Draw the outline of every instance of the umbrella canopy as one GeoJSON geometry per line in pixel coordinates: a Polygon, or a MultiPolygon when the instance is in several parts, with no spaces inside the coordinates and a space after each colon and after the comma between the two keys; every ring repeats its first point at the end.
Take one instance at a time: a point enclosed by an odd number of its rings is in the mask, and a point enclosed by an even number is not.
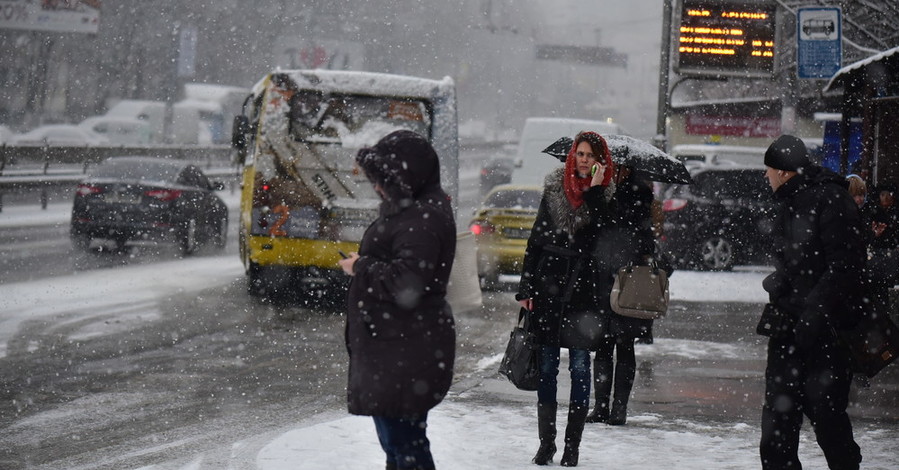
{"type": "MultiPolygon", "coordinates": [[[[607,135],[604,136],[612,156],[613,161],[617,164],[629,167],[651,180],[666,183],[690,184],[692,180],[684,164],[669,154],[648,143],[632,137],[623,135],[607,135]]],[[[562,137],[542,151],[564,162],[574,140],[570,137],[562,137]]]]}

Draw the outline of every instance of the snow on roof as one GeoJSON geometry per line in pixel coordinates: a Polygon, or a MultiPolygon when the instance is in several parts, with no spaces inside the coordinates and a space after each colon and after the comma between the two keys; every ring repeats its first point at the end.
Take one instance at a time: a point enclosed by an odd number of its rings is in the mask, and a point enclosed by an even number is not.
{"type": "Polygon", "coordinates": [[[214,113],[222,111],[222,106],[217,102],[204,100],[193,98],[188,98],[178,102],[173,105],[176,109],[197,109],[203,111],[214,112],[214,113]]]}
{"type": "Polygon", "coordinates": [[[194,99],[208,101],[217,101],[230,95],[235,93],[245,95],[249,93],[249,89],[242,87],[201,83],[186,83],[184,86],[185,98],[190,99],[194,99]]]}
{"type": "Polygon", "coordinates": [[[148,107],[156,107],[161,108],[165,106],[164,102],[145,100],[132,100],[121,100],[111,107],[106,113],[106,115],[113,116],[132,116],[137,112],[141,111],[148,107]]]}
{"type": "MultiPolygon", "coordinates": [[[[317,70],[278,70],[272,73],[280,73],[287,74],[301,89],[309,89],[320,90],[324,92],[337,91],[343,93],[388,95],[410,97],[430,97],[434,95],[436,90],[454,87],[454,81],[449,77],[445,77],[441,80],[435,80],[416,77],[369,72],[351,71],[317,70]]],[[[262,92],[271,74],[253,86],[253,94],[262,92]]]]}
{"type": "Polygon", "coordinates": [[[823,89],[824,93],[835,91],[830,87],[836,87],[842,80],[842,76],[850,72],[864,67],[892,56],[899,52],[899,47],[895,47],[844,67],[837,71],[823,89]]]}

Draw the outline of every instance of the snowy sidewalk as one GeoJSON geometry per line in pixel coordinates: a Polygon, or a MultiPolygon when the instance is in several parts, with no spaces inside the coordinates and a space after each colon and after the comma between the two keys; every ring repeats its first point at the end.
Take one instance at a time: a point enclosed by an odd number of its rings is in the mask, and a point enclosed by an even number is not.
{"type": "MultiPolygon", "coordinates": [[[[760,467],[757,446],[760,436],[758,424],[754,422],[702,422],[686,419],[673,419],[660,414],[638,412],[629,416],[627,426],[587,424],[581,446],[579,467],[589,469],[691,469],[746,470],[760,467]]],[[[523,394],[504,381],[486,380],[483,385],[449,398],[430,413],[428,430],[437,469],[480,469],[511,470],[531,467],[530,459],[537,448],[535,400],[531,393],[523,394]]],[[[348,416],[333,421],[295,429],[276,437],[257,454],[256,467],[263,470],[284,470],[300,468],[314,470],[359,470],[380,468],[384,459],[370,418],[348,416]]],[[[893,447],[896,427],[886,428],[856,425],[855,435],[864,455],[863,469],[894,470],[899,467],[899,459],[893,447]]],[[[805,469],[828,468],[806,422],[802,436],[800,456],[805,469]]],[[[556,466],[561,457],[564,411],[560,409],[559,452],[554,460],[556,466]]]]}

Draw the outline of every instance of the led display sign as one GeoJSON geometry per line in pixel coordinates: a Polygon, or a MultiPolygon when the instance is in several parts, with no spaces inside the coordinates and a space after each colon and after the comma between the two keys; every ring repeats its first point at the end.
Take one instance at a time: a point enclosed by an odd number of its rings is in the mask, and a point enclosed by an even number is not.
{"type": "Polygon", "coordinates": [[[750,3],[707,0],[682,0],[682,7],[677,46],[678,53],[677,72],[686,75],[722,75],[769,76],[773,74],[775,49],[775,21],[776,5],[765,2],[750,3]]]}

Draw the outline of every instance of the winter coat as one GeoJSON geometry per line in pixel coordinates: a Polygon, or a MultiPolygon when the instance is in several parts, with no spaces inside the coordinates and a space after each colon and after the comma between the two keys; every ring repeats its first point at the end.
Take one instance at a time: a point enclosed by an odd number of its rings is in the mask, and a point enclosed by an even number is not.
{"type": "Polygon", "coordinates": [[[864,286],[863,279],[865,250],[859,211],[848,191],[844,179],[831,171],[817,166],[805,168],[778,188],[774,195],[780,205],[774,235],[780,238],[775,256],[776,271],[766,278],[763,285],[773,303],[789,315],[794,324],[792,341],[803,351],[809,353],[817,350],[823,342],[831,343],[834,339],[829,327],[841,328],[850,326],[856,322],[863,302],[864,286]]]}
{"type": "Polygon", "coordinates": [[[894,205],[888,208],[883,207],[879,204],[879,200],[866,209],[864,221],[865,225],[865,230],[868,246],[873,250],[891,250],[899,248],[899,206],[894,205]],[[886,227],[880,236],[875,236],[872,227],[874,222],[886,224],[886,227]]]}
{"type": "Polygon", "coordinates": [[[453,315],[445,297],[455,252],[456,230],[449,198],[440,186],[438,158],[431,146],[422,138],[408,131],[399,131],[384,138],[373,149],[360,151],[357,161],[368,177],[386,192],[380,215],[367,229],[362,239],[347,299],[346,344],[350,359],[347,391],[348,409],[351,414],[393,417],[417,417],[434,407],[444,398],[451,384],[455,354],[455,332],[453,315]]]}
{"type": "Polygon", "coordinates": [[[537,343],[545,345],[558,346],[563,314],[580,309],[594,310],[598,302],[596,284],[596,263],[592,252],[600,226],[610,223],[614,207],[613,197],[615,185],[594,186],[584,193],[584,204],[574,210],[568,201],[563,188],[564,167],[553,171],[545,179],[543,195],[527,245],[523,263],[522,275],[516,300],[533,299],[534,304],[532,314],[537,326],[537,343]]]}
{"type": "MultiPolygon", "coordinates": [[[[615,194],[616,210],[611,222],[600,227],[594,251],[597,264],[599,306],[605,334],[610,337],[628,339],[634,339],[640,337],[649,338],[653,321],[622,316],[611,311],[610,294],[615,275],[619,268],[631,263],[636,265],[643,264],[646,257],[655,255],[655,242],[652,230],[651,209],[654,197],[651,189],[644,183],[636,179],[632,171],[624,180],[619,183],[615,194]]],[[[668,270],[670,276],[670,266],[663,266],[668,270]]]]}

